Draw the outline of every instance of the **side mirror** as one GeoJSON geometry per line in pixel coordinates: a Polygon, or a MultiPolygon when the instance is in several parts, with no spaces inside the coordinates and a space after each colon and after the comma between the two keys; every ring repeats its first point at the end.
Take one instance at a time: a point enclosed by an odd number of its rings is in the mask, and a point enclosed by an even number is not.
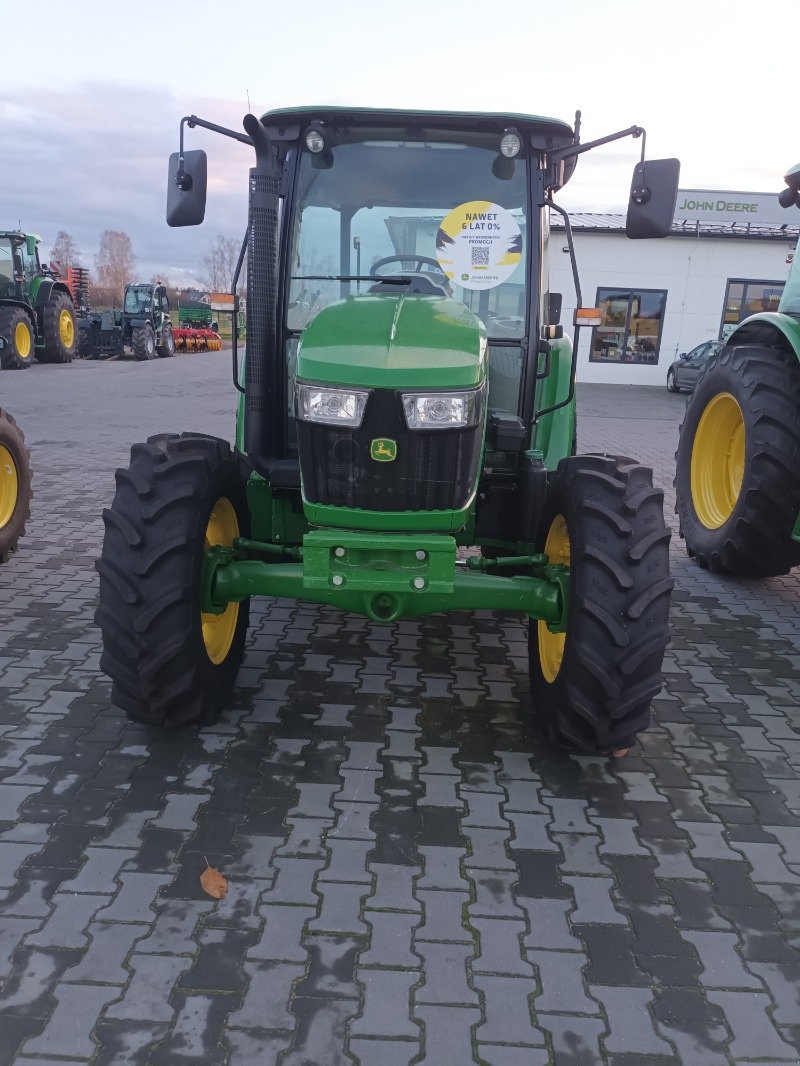
{"type": "Polygon", "coordinates": [[[560,321],[562,309],[562,293],[548,293],[548,310],[547,325],[557,325],[560,321]]]}
{"type": "Polygon", "coordinates": [[[670,233],[676,204],[680,167],[678,159],[646,160],[637,165],[634,170],[626,222],[626,235],[632,239],[654,238],[665,237],[670,233]]]}
{"type": "Polygon", "coordinates": [[[685,351],[684,353],[680,353],[678,357],[680,361],[681,360],[686,360],[687,358],[687,354],[685,351]]]}
{"type": "Polygon", "coordinates": [[[36,255],[36,237],[30,234],[26,236],[26,251],[28,256],[32,258],[36,255]]]}
{"type": "Polygon", "coordinates": [[[166,221],[169,226],[174,227],[197,225],[203,222],[205,210],[207,185],[207,154],[203,149],[184,152],[183,168],[180,167],[179,152],[172,153],[169,158],[166,221]]]}

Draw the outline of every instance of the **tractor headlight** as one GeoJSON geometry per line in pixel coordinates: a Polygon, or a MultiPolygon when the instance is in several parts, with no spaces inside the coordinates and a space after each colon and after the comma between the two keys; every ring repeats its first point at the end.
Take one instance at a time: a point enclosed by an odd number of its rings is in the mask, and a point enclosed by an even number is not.
{"type": "Polygon", "coordinates": [[[444,393],[403,393],[403,406],[408,429],[458,429],[476,426],[482,416],[484,389],[444,393]]]}
{"type": "Polygon", "coordinates": [[[296,382],[296,414],[299,419],[309,422],[358,428],[362,422],[369,393],[365,391],[331,388],[296,382]]]}

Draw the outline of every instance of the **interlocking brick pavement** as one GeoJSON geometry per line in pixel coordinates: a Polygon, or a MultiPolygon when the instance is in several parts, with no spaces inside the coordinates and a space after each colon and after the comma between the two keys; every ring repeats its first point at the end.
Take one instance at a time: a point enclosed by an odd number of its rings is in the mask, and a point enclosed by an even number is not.
{"type": "MultiPolygon", "coordinates": [[[[167,736],[128,722],[109,702],[109,683],[99,672],[99,635],[93,624],[101,513],[131,442],[163,429],[194,429],[230,435],[233,405],[227,357],[212,353],[147,364],[85,363],[0,374],[0,395],[29,436],[36,475],[33,519],[21,549],[0,572],[0,1063],[229,1063],[534,1066],[795,1063],[800,1057],[800,581],[796,575],[758,583],[718,578],[696,568],[673,538],[674,602],[664,690],[654,703],[654,725],[624,762],[566,755],[543,738],[527,690],[524,628],[519,620],[482,611],[379,626],[325,607],[285,601],[257,602],[237,694],[216,726],[167,736]],[[215,904],[198,885],[206,859],[227,874],[231,892],[215,904]]],[[[683,402],[659,389],[581,387],[581,448],[629,453],[652,465],[672,507],[671,459],[683,402]]]]}

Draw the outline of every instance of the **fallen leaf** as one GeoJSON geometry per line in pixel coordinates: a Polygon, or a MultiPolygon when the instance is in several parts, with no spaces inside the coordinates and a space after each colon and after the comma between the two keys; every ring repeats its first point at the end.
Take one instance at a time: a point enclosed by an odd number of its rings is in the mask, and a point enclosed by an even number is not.
{"type": "Polygon", "coordinates": [[[217,869],[207,865],[200,878],[200,883],[203,890],[211,897],[216,900],[220,900],[224,898],[228,891],[228,883],[225,877],[217,869]]]}

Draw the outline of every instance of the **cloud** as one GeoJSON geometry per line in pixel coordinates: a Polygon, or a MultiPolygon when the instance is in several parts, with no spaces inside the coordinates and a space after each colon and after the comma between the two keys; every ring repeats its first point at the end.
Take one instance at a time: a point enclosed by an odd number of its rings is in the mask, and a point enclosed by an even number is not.
{"type": "Polygon", "coordinates": [[[225,100],[185,100],[164,89],[88,84],[57,94],[36,89],[7,93],[0,106],[0,141],[4,148],[0,161],[0,227],[17,227],[42,235],[45,257],[59,229],[73,234],[90,269],[102,230],[119,229],[129,233],[137,259],[137,275],[146,279],[156,272],[171,278],[195,280],[201,259],[215,234],[243,237],[247,218],[247,171],[253,157],[246,147],[219,136],[187,130],[187,147],[205,147],[209,154],[209,196],[204,227],[172,230],[164,222],[168,154],[177,149],[179,117],[194,111],[223,125],[241,129],[241,106],[225,100]]]}

